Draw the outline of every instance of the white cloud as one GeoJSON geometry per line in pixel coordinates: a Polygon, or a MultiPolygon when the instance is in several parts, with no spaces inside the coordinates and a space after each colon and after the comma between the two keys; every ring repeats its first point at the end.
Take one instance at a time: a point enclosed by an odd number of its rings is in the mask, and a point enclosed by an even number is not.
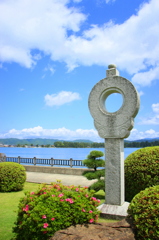
{"type": "Polygon", "coordinates": [[[65,59],[66,55],[64,49],[64,45],[66,40],[67,34],[67,30],[71,30],[75,32],[79,30],[80,24],[85,20],[86,16],[78,11],[76,8],[68,8],[67,5],[69,2],[69,0],[34,0],[34,5],[32,0],[11,0],[9,1],[0,1],[0,36],[1,34],[0,47],[1,55],[0,60],[3,62],[10,62],[14,61],[24,66],[29,68],[37,62],[37,56],[32,57],[31,50],[36,49],[42,51],[46,54],[51,56],[53,60],[60,60],[61,54],[65,59]]]}
{"type": "Polygon", "coordinates": [[[49,65],[45,67],[44,70],[45,73],[43,74],[41,78],[44,79],[46,77],[46,73],[49,72],[50,72],[52,76],[55,72],[56,71],[54,67],[48,64],[49,65]]]}
{"type": "Polygon", "coordinates": [[[159,132],[154,131],[156,130],[151,129],[144,131],[139,131],[136,129],[132,129],[131,133],[128,139],[126,140],[135,140],[147,138],[158,138],[159,136],[159,132]]]}
{"type": "Polygon", "coordinates": [[[152,109],[154,113],[155,114],[151,117],[146,118],[142,118],[140,123],[138,124],[143,124],[147,125],[151,124],[152,125],[159,125],[159,103],[155,103],[157,104],[152,104],[152,109]]]}
{"type": "Polygon", "coordinates": [[[139,124],[142,125],[159,125],[159,116],[152,116],[154,117],[143,118],[139,124]]]}
{"type": "Polygon", "coordinates": [[[78,3],[82,1],[83,0],[73,0],[73,2],[78,3]]]}
{"type": "Polygon", "coordinates": [[[77,62],[81,62],[86,65],[98,64],[101,65],[106,65],[111,62],[116,63],[119,68],[127,71],[132,74],[145,69],[152,64],[153,66],[159,61],[159,57],[157,53],[159,48],[159,36],[158,32],[159,24],[159,19],[158,14],[159,6],[158,1],[152,0],[149,4],[145,4],[139,11],[137,15],[131,17],[126,21],[122,24],[118,25],[111,22],[107,23],[100,27],[96,25],[91,26],[91,28],[84,32],[84,37],[78,37],[72,36],[70,39],[70,43],[68,42],[76,54],[77,62]],[[79,48],[78,46],[82,46],[79,48]]]}
{"type": "Polygon", "coordinates": [[[152,104],[152,108],[155,113],[159,114],[159,103],[155,104],[152,104]]]}
{"type": "MultiPolygon", "coordinates": [[[[67,129],[64,127],[56,129],[45,129],[40,126],[35,127],[31,128],[26,128],[21,130],[13,129],[4,134],[0,133],[0,138],[17,138],[21,139],[37,137],[35,138],[56,138],[60,140],[68,140],[85,139],[97,142],[103,142],[103,139],[99,137],[99,136],[96,130],[92,129],[79,129],[73,130],[67,129]]],[[[138,129],[133,129],[128,139],[129,140],[134,140],[146,138],[155,138],[159,137],[159,133],[152,129],[146,131],[144,132],[136,130],[138,129]]]]}
{"type": "Polygon", "coordinates": [[[140,96],[144,95],[144,92],[142,91],[140,91],[138,92],[140,96]]]}
{"type": "Polygon", "coordinates": [[[100,137],[98,135],[97,131],[93,129],[79,129],[75,130],[75,131],[64,128],[52,129],[44,129],[40,126],[37,126],[37,127],[25,129],[20,130],[12,129],[8,132],[4,134],[0,134],[0,138],[17,138],[21,139],[31,137],[51,138],[57,138],[62,140],[66,140],[85,139],[89,139],[93,141],[98,141],[96,142],[102,141],[100,137]]]}
{"type": "Polygon", "coordinates": [[[149,70],[144,72],[140,72],[136,74],[132,77],[132,82],[144,86],[150,85],[153,80],[158,79],[159,79],[159,66],[155,66],[157,67],[152,68],[149,70]]]}
{"type": "Polygon", "coordinates": [[[158,79],[159,65],[159,36],[158,32],[159,26],[159,5],[158,0],[152,0],[148,3],[143,4],[135,15],[131,16],[128,20],[121,24],[116,24],[111,22],[105,23],[101,26],[95,25],[90,25],[89,28],[81,33],[79,32],[81,24],[88,18],[81,12],[82,8],[78,9],[77,7],[71,8],[68,7],[69,0],[34,0],[34,5],[31,0],[12,0],[8,1],[0,1],[0,32],[1,38],[0,42],[1,62],[16,62],[24,66],[29,68],[38,62],[38,57],[32,56],[32,50],[37,49],[45,54],[50,56],[53,61],[64,61],[70,71],[79,65],[90,66],[94,64],[105,66],[111,63],[115,63],[120,70],[125,70],[131,74],[134,74],[133,81],[141,85],[149,85],[153,80],[158,79]],[[67,31],[72,30],[72,35],[68,36],[67,31]]]}
{"type": "Polygon", "coordinates": [[[80,100],[81,99],[79,93],[74,92],[74,93],[72,92],[62,91],[57,94],[50,94],[52,95],[47,94],[44,98],[46,105],[51,107],[54,106],[58,106],[71,102],[76,100],[80,100]]]}
{"type": "Polygon", "coordinates": [[[115,2],[117,0],[105,0],[106,4],[107,4],[111,2],[115,2]]]}
{"type": "Polygon", "coordinates": [[[51,76],[52,75],[55,73],[55,68],[53,66],[49,65],[43,69],[45,70],[43,71],[47,72],[47,71],[51,72],[51,76]]]}

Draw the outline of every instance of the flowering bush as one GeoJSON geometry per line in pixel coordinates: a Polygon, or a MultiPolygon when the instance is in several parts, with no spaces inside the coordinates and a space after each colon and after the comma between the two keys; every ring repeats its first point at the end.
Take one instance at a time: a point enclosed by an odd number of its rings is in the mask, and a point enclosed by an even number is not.
{"type": "Polygon", "coordinates": [[[93,196],[93,191],[88,191],[87,187],[82,188],[73,186],[65,186],[60,183],[53,183],[50,185],[43,185],[35,192],[28,193],[30,192],[25,193],[25,197],[20,200],[18,214],[13,231],[15,234],[17,240],[33,240],[37,239],[39,240],[48,239],[57,231],[68,227],[72,225],[88,223],[93,223],[97,221],[99,214],[97,207],[100,201],[93,196]]]}

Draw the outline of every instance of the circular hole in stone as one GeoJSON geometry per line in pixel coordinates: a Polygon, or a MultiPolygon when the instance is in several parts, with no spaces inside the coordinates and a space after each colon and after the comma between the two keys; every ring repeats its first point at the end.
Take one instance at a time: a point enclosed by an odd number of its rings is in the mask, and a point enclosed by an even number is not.
{"type": "Polygon", "coordinates": [[[113,93],[111,94],[106,98],[105,103],[105,107],[107,111],[108,112],[112,113],[118,111],[121,107],[123,103],[123,99],[122,94],[118,93],[113,93]]]}

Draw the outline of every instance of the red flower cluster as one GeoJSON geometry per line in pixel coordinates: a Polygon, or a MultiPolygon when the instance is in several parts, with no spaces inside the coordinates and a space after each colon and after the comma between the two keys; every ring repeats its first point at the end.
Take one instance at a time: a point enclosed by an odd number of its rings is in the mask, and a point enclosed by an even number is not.
{"type": "Polygon", "coordinates": [[[28,210],[29,212],[29,205],[26,205],[24,209],[23,207],[23,211],[27,212],[28,210]]]}

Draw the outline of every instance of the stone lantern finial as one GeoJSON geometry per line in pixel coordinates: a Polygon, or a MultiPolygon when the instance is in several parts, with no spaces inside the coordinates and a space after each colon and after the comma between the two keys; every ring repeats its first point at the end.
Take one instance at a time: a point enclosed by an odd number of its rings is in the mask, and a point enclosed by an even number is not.
{"type": "Polygon", "coordinates": [[[106,76],[108,77],[115,76],[119,76],[119,72],[116,68],[116,65],[114,64],[109,64],[108,66],[108,70],[106,72],[106,76]]]}

